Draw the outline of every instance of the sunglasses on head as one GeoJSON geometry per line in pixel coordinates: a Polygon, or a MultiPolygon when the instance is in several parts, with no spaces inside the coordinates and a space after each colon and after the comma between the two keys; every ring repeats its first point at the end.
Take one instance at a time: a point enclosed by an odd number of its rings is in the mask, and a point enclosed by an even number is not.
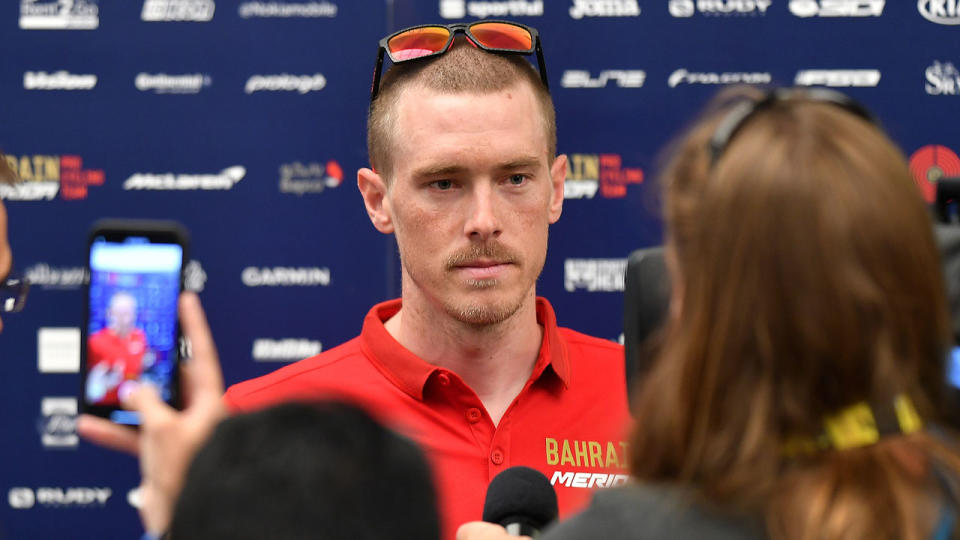
{"type": "Polygon", "coordinates": [[[449,50],[457,33],[463,33],[471,44],[485,51],[502,54],[519,54],[528,55],[536,53],[540,76],[545,88],[548,88],[547,77],[539,34],[536,29],[522,24],[505,21],[480,21],[471,23],[458,23],[447,25],[423,25],[407,28],[389,35],[380,40],[377,59],[371,93],[371,102],[375,99],[379,92],[385,53],[394,64],[441,55],[449,50]]]}
{"type": "Polygon", "coordinates": [[[25,303],[30,286],[29,281],[22,276],[16,275],[12,275],[4,279],[0,279],[0,313],[8,313],[21,311],[25,303]]]}
{"type": "Polygon", "coordinates": [[[798,89],[783,88],[770,91],[764,98],[757,101],[750,100],[734,105],[718,125],[709,143],[709,148],[711,156],[711,168],[715,165],[736,134],[759,112],[769,108],[777,103],[792,100],[804,100],[829,104],[837,106],[852,114],[865,120],[871,124],[879,126],[879,122],[875,116],[862,105],[844,94],[831,90],[820,88],[798,89]]]}

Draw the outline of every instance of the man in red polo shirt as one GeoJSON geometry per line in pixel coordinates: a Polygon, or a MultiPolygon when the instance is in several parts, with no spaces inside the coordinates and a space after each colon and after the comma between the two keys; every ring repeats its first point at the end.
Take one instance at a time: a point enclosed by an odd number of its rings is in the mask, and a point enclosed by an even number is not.
{"type": "Polygon", "coordinates": [[[88,342],[90,372],[88,376],[86,392],[89,400],[98,405],[119,406],[118,390],[125,381],[139,379],[143,368],[143,359],[147,349],[147,342],[145,332],[135,326],[137,315],[137,301],[130,293],[117,292],[110,299],[106,315],[108,325],[91,335],[88,342]]]}
{"type": "MultiPolygon", "coordinates": [[[[396,237],[402,265],[402,298],[374,306],[366,316],[360,336],[332,350],[230,388],[224,397],[231,411],[246,410],[289,399],[334,396],[363,404],[390,425],[417,441],[427,453],[436,474],[444,538],[452,538],[459,524],[480,518],[487,484],[497,473],[516,464],[541,470],[556,488],[562,518],[587,502],[591,489],[624,483],[627,410],[622,346],[558,327],[550,303],[535,294],[536,281],[544,265],[549,227],[561,217],[567,157],[557,156],[553,106],[543,78],[524,58],[468,46],[458,37],[448,49],[428,58],[405,61],[401,50],[379,87],[376,79],[368,123],[368,147],[371,167],[358,170],[358,186],[374,228],[396,237]]],[[[401,31],[390,44],[409,36],[401,31]]]]}

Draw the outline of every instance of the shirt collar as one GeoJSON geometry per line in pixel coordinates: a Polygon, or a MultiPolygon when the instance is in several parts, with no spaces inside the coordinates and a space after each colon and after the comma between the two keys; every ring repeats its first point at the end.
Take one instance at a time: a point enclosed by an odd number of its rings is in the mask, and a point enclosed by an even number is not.
{"type": "MultiPolygon", "coordinates": [[[[384,326],[384,322],[397,313],[402,305],[400,298],[374,305],[365,317],[361,334],[360,344],[364,352],[378,370],[394,384],[415,399],[422,400],[425,386],[433,374],[445,370],[426,362],[404,347],[391,336],[384,326]]],[[[530,380],[538,380],[548,368],[557,375],[565,387],[569,385],[570,374],[566,348],[560,338],[554,311],[549,302],[541,297],[537,297],[536,302],[537,321],[544,329],[543,338],[537,359],[530,380]]]]}

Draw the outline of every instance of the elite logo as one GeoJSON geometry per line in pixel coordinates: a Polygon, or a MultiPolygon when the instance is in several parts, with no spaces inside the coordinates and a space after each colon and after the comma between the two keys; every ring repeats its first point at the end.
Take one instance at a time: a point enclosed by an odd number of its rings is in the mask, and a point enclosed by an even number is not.
{"type": "Polygon", "coordinates": [[[885,5],[885,0],[790,0],[789,7],[790,12],[796,16],[804,18],[817,16],[822,17],[862,17],[881,16],[885,5]]]}
{"type": "Polygon", "coordinates": [[[58,0],[21,0],[19,24],[20,28],[26,30],[90,30],[97,29],[99,25],[99,9],[96,0],[74,0],[70,1],[58,0]]]}
{"type": "Polygon", "coordinates": [[[439,12],[441,17],[447,19],[457,19],[464,18],[468,15],[476,18],[497,17],[532,16],[542,16],[544,11],[543,0],[510,0],[488,1],[444,0],[439,1],[439,12]]]}
{"type": "Polygon", "coordinates": [[[880,83],[881,75],[880,70],[870,69],[858,69],[856,70],[801,70],[796,73],[794,85],[799,86],[856,87],[875,87],[880,83]]]}
{"type": "Polygon", "coordinates": [[[161,174],[147,173],[134,173],[123,184],[123,190],[150,190],[173,191],[202,190],[230,190],[245,177],[246,171],[245,167],[238,165],[223,169],[220,173],[212,174],[183,174],[165,173],[161,174]]]}
{"type": "Polygon", "coordinates": [[[74,155],[24,155],[18,156],[10,154],[6,156],[9,165],[18,175],[20,182],[14,185],[0,184],[0,199],[13,200],[52,200],[58,195],[65,200],[76,200],[85,199],[88,194],[88,187],[104,185],[105,179],[104,171],[99,169],[83,169],[83,157],[74,155]]]}
{"type": "Polygon", "coordinates": [[[570,18],[579,19],[586,17],[635,17],[640,15],[641,10],[636,0],[573,0],[573,5],[569,11],[570,18]]]}
{"type": "Polygon", "coordinates": [[[941,145],[927,145],[919,149],[910,156],[909,163],[910,170],[919,189],[925,200],[929,203],[934,203],[936,196],[936,182],[945,177],[955,177],[960,176],[960,157],[951,149],[941,145]]]}
{"type": "Polygon", "coordinates": [[[24,89],[29,90],[64,90],[68,91],[79,90],[91,90],[97,85],[97,76],[94,74],[74,74],[63,70],[52,73],[43,71],[28,71],[24,73],[24,89]]]}
{"type": "Polygon", "coordinates": [[[564,199],[594,198],[598,190],[604,198],[624,198],[627,193],[627,187],[631,184],[639,184],[643,182],[644,176],[642,169],[638,168],[627,168],[622,166],[622,157],[618,154],[586,154],[570,153],[568,157],[566,181],[564,187],[564,199]]]}
{"type": "Polygon", "coordinates": [[[564,263],[564,286],[566,291],[573,292],[579,289],[584,289],[588,292],[616,292],[625,290],[625,278],[627,259],[566,259],[564,263]]]}
{"type": "Polygon", "coordinates": [[[583,70],[565,70],[561,82],[561,86],[565,88],[605,88],[610,81],[615,81],[616,86],[620,88],[641,88],[645,82],[646,74],[644,70],[604,70],[599,72],[598,76],[594,78],[589,71],[583,70]]]}
{"type": "Polygon", "coordinates": [[[918,0],[918,11],[926,20],[943,25],[960,25],[960,0],[918,0]]]}
{"type": "Polygon", "coordinates": [[[698,12],[710,16],[722,16],[765,15],[773,0],[695,0],[670,0],[668,7],[669,13],[674,17],[691,17],[698,12]]]}
{"type": "Polygon", "coordinates": [[[925,72],[926,83],[924,88],[926,93],[930,95],[950,95],[955,96],[960,95],[960,72],[952,63],[935,61],[925,72]]]}

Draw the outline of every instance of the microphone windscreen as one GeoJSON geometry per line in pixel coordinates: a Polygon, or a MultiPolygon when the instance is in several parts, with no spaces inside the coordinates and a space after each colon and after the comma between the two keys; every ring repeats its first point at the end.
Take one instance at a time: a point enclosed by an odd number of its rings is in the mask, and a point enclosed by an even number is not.
{"type": "Polygon", "coordinates": [[[493,478],[488,487],[483,510],[483,521],[502,524],[506,520],[519,517],[539,529],[556,519],[558,514],[557,496],[547,477],[535,469],[522,466],[515,466],[506,469],[493,478]]]}

